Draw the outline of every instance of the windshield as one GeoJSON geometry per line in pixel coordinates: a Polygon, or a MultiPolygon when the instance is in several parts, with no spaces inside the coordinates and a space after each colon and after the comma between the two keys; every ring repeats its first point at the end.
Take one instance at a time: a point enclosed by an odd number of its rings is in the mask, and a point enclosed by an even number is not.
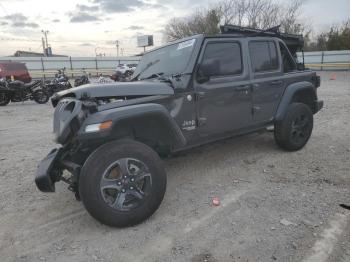
{"type": "Polygon", "coordinates": [[[189,40],[167,46],[150,52],[144,55],[140,61],[134,73],[134,76],[138,76],[138,79],[144,79],[149,77],[155,74],[158,75],[160,74],[165,76],[175,74],[182,73],[185,69],[188,63],[192,53],[196,39],[189,40]]]}

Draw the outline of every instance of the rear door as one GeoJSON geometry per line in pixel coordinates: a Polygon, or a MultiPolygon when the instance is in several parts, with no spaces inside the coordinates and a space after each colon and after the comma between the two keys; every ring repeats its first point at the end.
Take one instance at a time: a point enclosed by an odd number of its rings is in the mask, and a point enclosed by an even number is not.
{"type": "Polygon", "coordinates": [[[218,134],[222,134],[229,131],[233,131],[249,125],[252,121],[252,101],[249,74],[247,62],[243,55],[244,45],[244,40],[232,38],[232,39],[227,38],[223,39],[208,38],[204,42],[199,59],[199,66],[210,60],[214,60],[217,65],[215,71],[205,83],[200,83],[197,78],[194,81],[194,88],[197,95],[197,106],[198,134],[202,137],[218,134]]]}
{"type": "Polygon", "coordinates": [[[282,71],[278,49],[278,42],[272,39],[262,38],[253,38],[249,40],[248,45],[252,75],[252,81],[253,117],[254,123],[259,123],[268,122],[272,120],[285,87],[285,81],[282,76],[282,71]]]}

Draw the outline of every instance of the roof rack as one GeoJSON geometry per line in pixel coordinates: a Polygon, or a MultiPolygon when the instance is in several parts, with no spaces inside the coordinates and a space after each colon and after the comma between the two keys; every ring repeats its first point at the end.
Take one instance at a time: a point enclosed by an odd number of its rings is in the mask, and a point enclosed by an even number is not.
{"type": "Polygon", "coordinates": [[[269,37],[277,37],[283,40],[286,44],[291,52],[294,53],[302,49],[304,45],[304,39],[302,35],[291,34],[283,33],[280,32],[280,25],[266,29],[267,30],[256,29],[252,28],[233,25],[222,25],[224,26],[220,26],[221,34],[240,34],[244,36],[251,37],[261,36],[264,37],[264,36],[269,37]]]}

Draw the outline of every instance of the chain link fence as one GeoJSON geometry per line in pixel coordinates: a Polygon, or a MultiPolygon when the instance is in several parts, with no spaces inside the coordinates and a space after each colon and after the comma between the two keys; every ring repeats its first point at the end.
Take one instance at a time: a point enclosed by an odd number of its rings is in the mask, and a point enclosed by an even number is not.
{"type": "MultiPolygon", "coordinates": [[[[0,57],[0,62],[21,62],[25,63],[33,79],[34,78],[53,78],[58,69],[66,68],[66,74],[73,78],[81,75],[84,70],[93,76],[104,75],[112,75],[115,71],[116,66],[119,64],[137,64],[141,57],[137,56],[123,57],[0,57]]],[[[318,70],[350,70],[350,50],[343,50],[341,51],[330,51],[308,52],[304,52],[305,63],[307,67],[318,70]]],[[[299,61],[302,61],[302,54],[298,52],[298,57],[299,61]]]]}
{"type": "Polygon", "coordinates": [[[73,78],[82,75],[83,71],[84,70],[89,73],[93,76],[104,75],[110,75],[114,73],[117,65],[122,64],[137,64],[141,58],[137,56],[131,56],[129,57],[0,57],[0,62],[21,62],[25,63],[32,78],[52,78],[56,74],[58,69],[66,68],[66,74],[73,78]]]}

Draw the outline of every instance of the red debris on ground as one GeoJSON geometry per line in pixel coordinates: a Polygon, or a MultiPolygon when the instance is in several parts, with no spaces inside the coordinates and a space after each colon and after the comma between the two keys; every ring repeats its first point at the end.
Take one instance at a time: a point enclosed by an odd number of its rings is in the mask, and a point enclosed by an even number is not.
{"type": "Polygon", "coordinates": [[[220,199],[217,197],[213,197],[212,202],[213,206],[220,206],[220,199]]]}

